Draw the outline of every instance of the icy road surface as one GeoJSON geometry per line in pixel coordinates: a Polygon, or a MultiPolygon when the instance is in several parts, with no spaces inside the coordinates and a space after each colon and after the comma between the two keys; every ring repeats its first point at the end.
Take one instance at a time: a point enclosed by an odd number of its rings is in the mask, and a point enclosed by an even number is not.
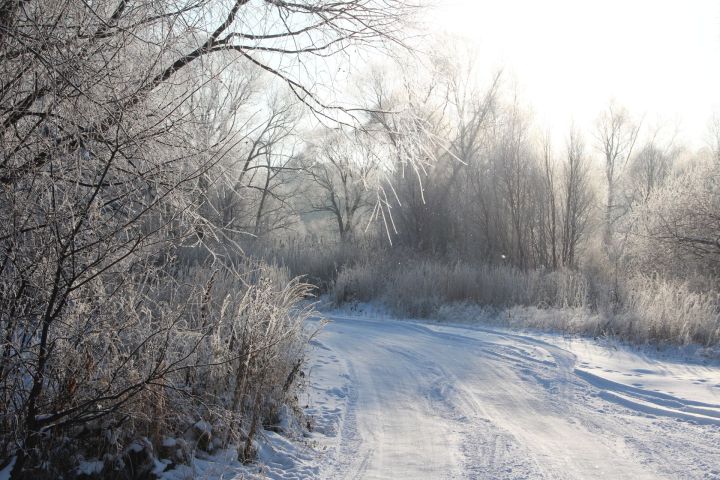
{"type": "Polygon", "coordinates": [[[330,316],[332,321],[313,342],[314,350],[309,375],[310,387],[302,400],[314,424],[312,438],[319,455],[313,475],[320,478],[407,479],[566,479],[720,479],[720,367],[656,358],[629,349],[605,348],[591,341],[570,341],[558,336],[537,337],[498,330],[425,325],[409,322],[330,316]]]}

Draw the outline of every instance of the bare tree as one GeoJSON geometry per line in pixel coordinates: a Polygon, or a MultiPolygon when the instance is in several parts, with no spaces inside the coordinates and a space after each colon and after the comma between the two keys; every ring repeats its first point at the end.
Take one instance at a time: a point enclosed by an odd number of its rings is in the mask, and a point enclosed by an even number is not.
{"type": "MultiPolygon", "coordinates": [[[[237,140],[232,151],[227,154],[218,177],[207,190],[205,203],[208,219],[223,232],[223,240],[229,242],[239,241],[251,237],[257,238],[270,232],[288,227],[291,213],[290,201],[295,189],[290,187],[292,175],[298,172],[299,168],[291,166],[298,143],[296,129],[301,113],[296,99],[283,95],[273,94],[269,96],[263,92],[252,104],[251,114],[242,119],[236,109],[230,113],[234,119],[232,123],[237,140]],[[270,216],[274,218],[273,222],[267,221],[270,216]]],[[[213,119],[210,124],[212,131],[218,131],[217,121],[213,119]]]]}
{"type": "Polygon", "coordinates": [[[331,132],[309,151],[305,155],[306,169],[317,195],[311,195],[310,204],[311,210],[317,212],[328,212],[333,216],[339,237],[343,241],[350,240],[363,214],[368,214],[374,203],[374,186],[377,182],[374,177],[378,176],[379,158],[371,143],[373,141],[363,132],[357,131],[348,133],[341,130],[331,132]]]}
{"type": "Polygon", "coordinates": [[[543,181],[546,194],[545,222],[545,230],[548,241],[549,255],[553,269],[557,269],[559,265],[559,246],[560,242],[558,228],[559,221],[558,214],[556,168],[553,156],[549,133],[544,138],[543,144],[542,161],[543,181]]]}
{"type": "Polygon", "coordinates": [[[626,109],[611,103],[606,110],[601,114],[597,122],[596,134],[600,149],[604,157],[604,166],[607,191],[604,224],[604,242],[607,248],[612,244],[613,226],[616,216],[616,188],[620,175],[631,157],[640,129],[640,125],[634,122],[626,109]]]}
{"type": "Polygon", "coordinates": [[[631,161],[628,173],[629,192],[625,195],[629,196],[626,200],[627,208],[631,208],[635,204],[646,202],[654,190],[662,186],[671,174],[674,158],[676,154],[670,142],[667,146],[660,145],[657,134],[646,143],[642,147],[631,161]]]}
{"type": "Polygon", "coordinates": [[[708,124],[707,141],[709,147],[710,147],[714,160],[718,164],[720,164],[720,114],[714,113],[708,124]]]}
{"type": "Polygon", "coordinates": [[[513,105],[508,115],[508,124],[496,154],[497,160],[500,164],[500,178],[503,188],[503,197],[510,220],[510,236],[511,240],[509,252],[515,264],[523,268],[527,268],[529,263],[528,252],[527,225],[525,216],[529,209],[531,189],[529,183],[532,161],[527,146],[527,137],[528,128],[524,118],[517,105],[513,105]]]}
{"type": "Polygon", "coordinates": [[[567,155],[563,170],[562,201],[563,205],[562,240],[561,257],[564,265],[571,267],[576,266],[576,261],[578,246],[586,233],[590,218],[590,211],[592,199],[589,187],[589,176],[588,163],[584,149],[584,144],[578,132],[573,129],[570,134],[567,147],[567,155]]]}
{"type": "Polygon", "coordinates": [[[485,131],[494,112],[500,80],[500,73],[491,77],[489,85],[481,85],[469,49],[452,38],[443,43],[443,49],[429,54],[426,63],[427,74],[408,68],[396,67],[391,71],[376,70],[372,73],[366,95],[374,112],[366,128],[377,133],[387,144],[388,170],[391,174],[384,183],[385,190],[391,193],[393,241],[414,248],[444,256],[457,241],[457,236],[469,231],[461,227],[466,204],[460,201],[469,168],[474,168],[478,156],[485,146],[485,131]]]}

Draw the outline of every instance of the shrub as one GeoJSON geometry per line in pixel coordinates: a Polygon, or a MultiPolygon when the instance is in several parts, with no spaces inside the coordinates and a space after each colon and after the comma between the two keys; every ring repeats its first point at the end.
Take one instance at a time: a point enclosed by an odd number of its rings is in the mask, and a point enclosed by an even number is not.
{"type": "Polygon", "coordinates": [[[645,276],[639,275],[627,280],[621,294],[622,311],[612,322],[614,332],[640,341],[670,342],[683,344],[696,343],[708,346],[720,343],[720,295],[715,291],[693,291],[688,281],[680,280],[675,281],[663,279],[657,276],[645,276]]]}
{"type": "Polygon", "coordinates": [[[508,266],[474,266],[462,263],[447,264],[440,261],[396,259],[385,257],[375,262],[343,269],[334,286],[335,300],[338,304],[348,300],[358,300],[365,301],[378,296],[398,314],[424,317],[433,315],[441,305],[454,302],[467,302],[498,308],[507,308],[516,305],[554,307],[585,307],[588,302],[588,283],[580,273],[568,270],[554,272],[548,271],[524,271],[508,266]]]}
{"type": "Polygon", "coordinates": [[[575,270],[524,270],[504,265],[477,265],[398,257],[387,255],[375,260],[342,269],[335,282],[333,292],[335,302],[381,300],[397,316],[430,317],[456,321],[489,321],[515,327],[529,327],[587,335],[611,335],[637,342],[714,345],[720,343],[720,295],[708,280],[694,277],[686,280],[639,275],[620,278],[611,285],[606,274],[596,269],[586,272],[575,270]]]}
{"type": "Polygon", "coordinates": [[[48,355],[43,390],[35,398],[38,414],[29,421],[22,416],[25,403],[34,393],[23,379],[27,378],[26,366],[35,362],[31,345],[22,342],[33,335],[31,322],[6,323],[12,348],[2,367],[2,411],[0,437],[4,458],[22,454],[26,472],[33,478],[55,478],[66,473],[83,458],[101,458],[103,478],[123,477],[122,469],[158,453],[165,438],[184,438],[195,449],[209,450],[236,444],[243,459],[251,453],[252,437],[260,425],[272,418],[281,404],[294,402],[295,377],[302,364],[306,339],[304,321],[311,311],[299,306],[310,286],[289,278],[286,271],[247,260],[240,268],[222,268],[211,262],[204,265],[189,265],[176,259],[161,268],[132,269],[121,282],[92,283],[92,290],[83,290],[70,301],[62,319],[52,331],[52,355],[48,355]],[[22,440],[31,436],[30,425],[43,435],[30,445],[22,440]]]}

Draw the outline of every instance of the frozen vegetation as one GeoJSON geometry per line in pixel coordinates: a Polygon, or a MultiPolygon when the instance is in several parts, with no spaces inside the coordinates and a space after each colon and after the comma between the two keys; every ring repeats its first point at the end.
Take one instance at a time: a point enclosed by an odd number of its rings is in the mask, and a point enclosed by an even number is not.
{"type": "Polygon", "coordinates": [[[613,100],[598,107],[594,123],[551,133],[534,117],[507,74],[479,67],[474,46],[456,36],[423,30],[434,18],[421,0],[0,0],[0,480],[163,480],[266,478],[720,478],[720,214],[720,119],[709,119],[705,145],[691,144],[662,122],[650,122],[613,100]]]}
{"type": "Polygon", "coordinates": [[[292,478],[469,478],[488,479],[585,478],[711,479],[720,477],[720,362],[693,348],[639,348],[612,341],[481,326],[492,319],[473,316],[460,323],[433,323],[393,319],[374,306],[363,305],[360,312],[332,311],[326,315],[331,321],[311,343],[308,378],[300,397],[302,424],[284,415],[277,431],[265,431],[257,437],[258,460],[250,466],[238,463],[233,452],[224,451],[197,458],[190,465],[162,474],[163,479],[292,478]]]}

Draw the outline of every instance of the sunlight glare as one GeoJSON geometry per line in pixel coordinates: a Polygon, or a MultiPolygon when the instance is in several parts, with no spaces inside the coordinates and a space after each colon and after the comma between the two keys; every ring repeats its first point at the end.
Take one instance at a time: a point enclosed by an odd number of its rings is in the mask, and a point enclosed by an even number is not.
{"type": "Polygon", "coordinates": [[[643,116],[651,122],[677,125],[685,138],[694,146],[702,145],[708,120],[720,107],[720,3],[709,0],[677,1],[623,0],[589,1],[553,0],[540,2],[529,0],[492,1],[486,0],[440,0],[435,17],[437,29],[468,37],[478,48],[478,64],[489,69],[504,68],[512,84],[516,84],[520,98],[533,108],[536,120],[546,128],[565,131],[572,120],[584,128],[590,126],[600,110],[613,98],[630,109],[636,116],[643,116]]]}

